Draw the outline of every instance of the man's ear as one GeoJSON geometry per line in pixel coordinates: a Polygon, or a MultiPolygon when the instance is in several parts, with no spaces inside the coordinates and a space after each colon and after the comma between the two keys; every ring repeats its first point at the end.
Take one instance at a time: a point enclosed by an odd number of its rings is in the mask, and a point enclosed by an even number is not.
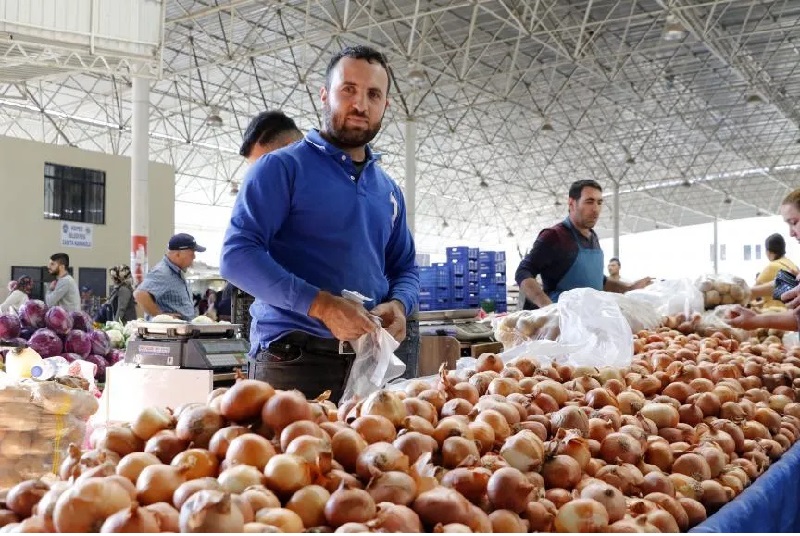
{"type": "Polygon", "coordinates": [[[327,103],[328,95],[327,88],[324,86],[320,88],[320,97],[322,104],[327,103]]]}

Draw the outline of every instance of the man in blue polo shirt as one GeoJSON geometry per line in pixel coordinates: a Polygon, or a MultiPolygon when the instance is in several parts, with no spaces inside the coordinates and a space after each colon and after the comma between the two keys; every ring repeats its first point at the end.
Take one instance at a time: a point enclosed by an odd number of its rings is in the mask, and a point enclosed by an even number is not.
{"type": "Polygon", "coordinates": [[[184,274],[194,261],[196,252],[202,252],[207,249],[198,245],[193,236],[185,233],[179,233],[170,238],[168,245],[168,250],[163,259],[147,274],[142,282],[134,292],[134,298],[144,311],[146,320],[161,314],[168,314],[184,320],[192,320],[195,316],[193,301],[184,274]]]}
{"type": "Polygon", "coordinates": [[[377,328],[369,313],[381,318],[383,326],[399,341],[405,337],[406,318],[417,304],[419,284],[413,239],[407,226],[405,205],[401,189],[380,167],[368,143],[378,134],[387,105],[391,74],[384,55],[369,47],[348,47],[331,59],[320,95],[323,111],[323,128],[309,132],[301,142],[263,156],[251,168],[234,205],[221,256],[221,275],[256,298],[252,308],[250,377],[267,381],[278,389],[298,389],[310,398],[331,389],[334,402],[341,396],[354,356],[350,342],[377,328]],[[341,297],[342,290],[357,291],[373,300],[365,306],[341,297]]]}

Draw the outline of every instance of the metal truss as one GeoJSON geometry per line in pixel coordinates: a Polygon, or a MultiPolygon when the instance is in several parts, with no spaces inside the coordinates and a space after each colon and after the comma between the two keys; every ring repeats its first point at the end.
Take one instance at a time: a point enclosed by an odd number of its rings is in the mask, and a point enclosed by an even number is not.
{"type": "MultiPolygon", "coordinates": [[[[795,104],[800,98],[800,3],[793,0],[231,0],[164,0],[164,38],[156,61],[89,54],[48,42],[46,47],[0,39],[0,133],[117,154],[130,151],[131,76],[151,77],[150,158],[176,168],[176,200],[198,206],[197,224],[205,224],[203,206],[232,204],[231,183],[242,179],[245,168],[236,150],[249,117],[266,108],[282,108],[305,130],[319,125],[319,91],[328,57],[345,44],[367,43],[387,53],[395,75],[383,130],[374,143],[391,175],[404,184],[404,124],[408,119],[417,122],[417,239],[420,251],[439,251],[444,242],[502,242],[513,234],[524,244],[539,230],[564,216],[568,183],[581,178],[596,178],[610,191],[618,183],[622,234],[774,213],[780,198],[800,184],[800,115],[795,104]],[[224,125],[215,128],[205,121],[212,112],[221,115],[224,125]]],[[[610,236],[613,225],[609,209],[598,226],[601,236],[610,236]]]]}

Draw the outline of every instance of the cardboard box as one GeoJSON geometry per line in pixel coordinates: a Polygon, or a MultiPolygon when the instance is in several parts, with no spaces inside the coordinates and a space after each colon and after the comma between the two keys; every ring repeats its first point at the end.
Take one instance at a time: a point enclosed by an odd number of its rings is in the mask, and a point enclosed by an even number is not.
{"type": "Polygon", "coordinates": [[[105,387],[98,412],[93,420],[97,423],[109,422],[131,422],[142,409],[151,406],[176,408],[181,405],[189,403],[204,403],[213,386],[213,375],[211,370],[199,370],[153,367],[114,366],[108,368],[105,387]]]}

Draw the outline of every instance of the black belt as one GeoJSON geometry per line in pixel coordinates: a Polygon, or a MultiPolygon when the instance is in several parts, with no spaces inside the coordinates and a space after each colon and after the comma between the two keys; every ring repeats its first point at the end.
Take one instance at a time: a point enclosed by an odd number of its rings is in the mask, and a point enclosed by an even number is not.
{"type": "Polygon", "coordinates": [[[318,337],[302,332],[293,332],[271,343],[269,348],[278,347],[294,347],[314,353],[318,352],[345,355],[354,355],[355,351],[349,342],[331,338],[324,338],[318,337]]]}

